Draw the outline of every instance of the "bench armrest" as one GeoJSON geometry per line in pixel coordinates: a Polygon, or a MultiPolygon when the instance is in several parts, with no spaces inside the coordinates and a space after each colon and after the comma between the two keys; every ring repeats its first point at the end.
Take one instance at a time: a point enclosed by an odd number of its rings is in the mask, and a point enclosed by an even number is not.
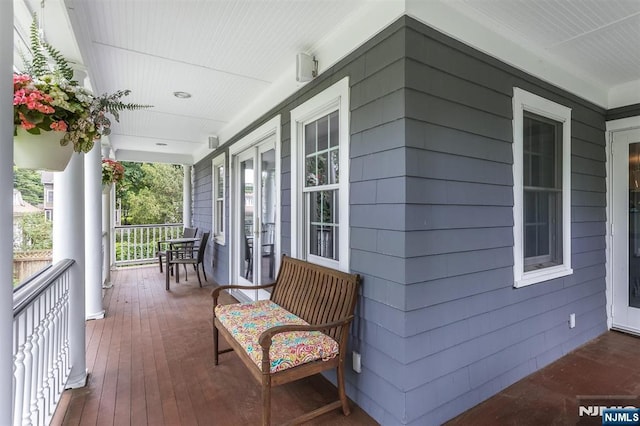
{"type": "Polygon", "coordinates": [[[271,345],[273,336],[280,333],[295,331],[322,331],[348,325],[355,317],[352,315],[341,320],[329,323],[313,325],[296,325],[292,324],[288,325],[275,326],[268,329],[261,333],[258,341],[262,348],[268,352],[269,348],[271,345]]]}
{"type": "Polygon", "coordinates": [[[274,287],[276,283],[274,283],[263,285],[257,286],[235,285],[228,285],[220,286],[216,288],[212,291],[211,296],[213,299],[214,310],[217,304],[217,300],[221,291],[231,289],[246,289],[250,290],[255,289],[262,289],[274,287]]]}

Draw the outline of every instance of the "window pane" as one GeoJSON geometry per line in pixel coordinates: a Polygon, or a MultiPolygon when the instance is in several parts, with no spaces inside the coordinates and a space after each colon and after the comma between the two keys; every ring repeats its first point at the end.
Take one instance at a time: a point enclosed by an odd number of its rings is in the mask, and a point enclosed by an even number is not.
{"type": "Polygon", "coordinates": [[[328,175],[328,154],[329,153],[325,152],[317,155],[317,185],[325,185],[329,182],[328,175]]]}
{"type": "Polygon", "coordinates": [[[549,241],[550,220],[549,197],[554,194],[546,192],[530,192],[525,192],[524,202],[525,216],[525,257],[533,257],[549,255],[551,251],[549,241]]]}
{"type": "Polygon", "coordinates": [[[311,225],[309,229],[310,234],[308,239],[309,243],[309,253],[315,255],[319,255],[319,248],[320,244],[319,241],[320,235],[320,231],[321,227],[318,225],[311,225]]]}
{"type": "Polygon", "coordinates": [[[311,156],[306,159],[305,163],[306,187],[318,186],[317,172],[316,165],[317,161],[315,156],[311,156]]]}
{"type": "Polygon", "coordinates": [[[559,146],[560,146],[559,131],[561,127],[560,123],[532,115],[524,117],[524,132],[523,136],[524,158],[524,186],[531,186],[549,188],[561,188],[561,182],[558,178],[561,174],[559,158],[560,153],[559,146]]]}
{"type": "Polygon", "coordinates": [[[330,140],[330,147],[337,147],[339,144],[339,129],[338,110],[329,115],[330,140]]]}
{"type": "Polygon", "coordinates": [[[316,148],[316,121],[305,126],[305,153],[304,151],[305,156],[313,153],[317,151],[316,148]]]}
{"type": "Polygon", "coordinates": [[[322,257],[337,260],[337,258],[334,254],[334,244],[335,240],[334,235],[334,228],[330,226],[312,225],[310,228],[310,234],[309,238],[310,244],[309,250],[311,254],[322,257]]]}
{"type": "Polygon", "coordinates": [[[326,150],[328,147],[329,117],[325,116],[317,121],[317,151],[326,150]]]}
{"type": "Polygon", "coordinates": [[[320,224],[330,224],[334,223],[334,213],[335,209],[334,205],[336,200],[337,191],[317,191],[310,193],[310,219],[311,223],[320,224]]]}
{"type": "Polygon", "coordinates": [[[223,231],[223,216],[224,212],[223,207],[223,202],[221,201],[216,201],[216,228],[215,233],[220,235],[223,231]]]}
{"type": "Polygon", "coordinates": [[[329,180],[329,184],[339,183],[339,151],[336,149],[334,149],[329,152],[330,157],[329,180]]]}
{"type": "Polygon", "coordinates": [[[221,166],[216,170],[218,171],[217,188],[217,198],[222,198],[224,194],[224,168],[225,167],[221,166]]]}
{"type": "Polygon", "coordinates": [[[536,236],[536,232],[537,230],[535,225],[525,225],[525,240],[524,244],[525,250],[525,258],[529,258],[537,256],[537,249],[536,245],[537,241],[536,236]]]}

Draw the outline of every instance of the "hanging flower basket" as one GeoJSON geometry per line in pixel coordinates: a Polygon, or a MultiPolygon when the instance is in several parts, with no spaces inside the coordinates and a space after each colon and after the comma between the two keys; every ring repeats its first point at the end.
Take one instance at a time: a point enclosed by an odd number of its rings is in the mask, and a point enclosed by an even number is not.
{"type": "Polygon", "coordinates": [[[102,158],[102,180],[103,192],[105,189],[105,187],[109,190],[112,184],[119,182],[124,176],[125,170],[123,165],[117,161],[107,158],[102,158]]]}
{"type": "Polygon", "coordinates": [[[14,162],[17,167],[21,168],[52,171],[64,171],[71,158],[74,151],[72,143],[65,146],[60,146],[60,140],[65,137],[66,132],[58,131],[47,131],[37,135],[32,134],[18,126],[16,136],[14,136],[14,162]]]}
{"type": "Polygon", "coordinates": [[[130,90],[120,90],[113,93],[96,96],[81,86],[73,77],[74,72],[70,64],[56,48],[42,41],[35,14],[30,30],[30,50],[32,57],[30,62],[25,63],[25,72],[13,73],[13,103],[15,162],[18,167],[58,171],[63,171],[70,160],[72,152],[87,153],[101,137],[109,135],[111,123],[108,114],[119,122],[119,115],[122,111],[148,108],[150,106],[133,103],[124,103],[119,99],[130,94],[130,90]],[[18,145],[28,139],[32,148],[24,148],[18,145]]]}

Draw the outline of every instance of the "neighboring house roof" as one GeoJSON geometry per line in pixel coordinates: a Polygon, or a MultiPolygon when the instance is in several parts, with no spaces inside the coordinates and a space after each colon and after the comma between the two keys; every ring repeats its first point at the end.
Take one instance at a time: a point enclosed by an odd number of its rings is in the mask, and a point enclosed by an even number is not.
{"type": "Polygon", "coordinates": [[[21,216],[25,214],[41,212],[43,210],[38,208],[23,200],[22,196],[19,190],[15,189],[13,191],[13,216],[21,216]]]}

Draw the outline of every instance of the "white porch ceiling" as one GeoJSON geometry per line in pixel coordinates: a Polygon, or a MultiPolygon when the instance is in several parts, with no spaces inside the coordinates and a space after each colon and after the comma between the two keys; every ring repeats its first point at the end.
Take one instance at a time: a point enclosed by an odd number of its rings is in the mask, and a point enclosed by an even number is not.
{"type": "MultiPolygon", "coordinates": [[[[476,46],[477,37],[468,36],[470,22],[501,39],[510,40],[523,53],[564,71],[570,78],[555,80],[545,74],[545,66],[531,72],[605,107],[619,106],[620,102],[601,101],[617,91],[635,102],[640,102],[640,0],[219,0],[46,0],[44,27],[46,37],[64,52],[87,67],[94,92],[101,93],[127,88],[133,90],[127,101],[155,105],[149,110],[123,113],[121,123],[115,124],[109,141],[119,159],[194,163],[208,153],[208,136],[219,135],[223,142],[303,84],[294,82],[295,53],[306,52],[318,56],[322,72],[372,35],[405,12],[437,28],[445,16],[449,21],[444,32],[476,46]],[[193,97],[185,100],[172,96],[175,91],[189,92],[193,97]],[[583,85],[599,95],[581,91],[583,85]],[[569,87],[573,78],[583,84],[569,87]]],[[[40,0],[14,0],[17,28],[24,33],[29,11],[40,11],[40,0]]],[[[508,55],[494,54],[517,66],[508,55]]]]}
{"type": "Polygon", "coordinates": [[[526,48],[542,51],[563,63],[581,70],[582,75],[608,87],[616,86],[638,79],[640,67],[640,0],[488,0],[449,0],[448,4],[470,17],[483,23],[509,39],[515,39],[526,48]]]}

